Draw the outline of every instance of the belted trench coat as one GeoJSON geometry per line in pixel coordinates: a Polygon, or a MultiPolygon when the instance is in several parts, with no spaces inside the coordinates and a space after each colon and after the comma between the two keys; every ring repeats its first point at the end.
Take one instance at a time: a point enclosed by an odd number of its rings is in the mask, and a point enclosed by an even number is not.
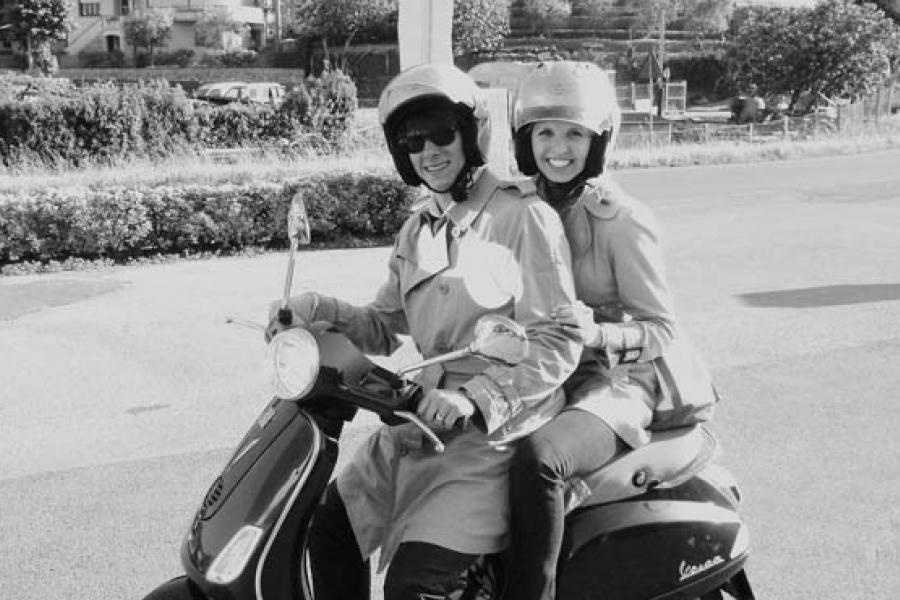
{"type": "Polygon", "coordinates": [[[532,181],[503,183],[487,168],[476,174],[466,202],[452,204],[444,215],[433,196],[426,197],[401,228],[389,260],[388,278],[372,303],[364,307],[338,306],[336,324],[365,352],[384,355],[398,347],[396,334],[409,334],[425,358],[465,347],[471,342],[474,324],[481,315],[492,313],[509,316],[527,328],[529,354],[516,366],[496,365],[475,357],[444,364],[443,373],[422,384],[463,390],[476,406],[475,427],[446,436],[446,453],[402,453],[397,427],[383,427],[371,436],[337,477],[337,484],[364,557],[380,548],[383,569],[402,541],[424,541],[465,553],[480,554],[502,550],[506,544],[508,513],[507,469],[513,450],[508,443],[536,429],[558,413],[565,401],[560,386],[575,369],[582,348],[576,326],[551,315],[570,312],[575,296],[568,245],[557,213],[535,195],[532,181]]]}
{"type": "Polygon", "coordinates": [[[594,310],[595,321],[616,324],[606,330],[618,336],[628,350],[617,365],[598,349],[584,348],[578,369],[565,386],[569,408],[584,410],[601,418],[629,445],[636,448],[649,442],[649,429],[683,425],[692,419],[703,420],[710,403],[715,401],[709,377],[698,355],[677,326],[671,294],[666,279],[656,219],[648,207],[622,191],[608,176],[588,180],[579,198],[559,209],[571,250],[576,290],[579,299],[594,310]],[[674,371],[683,394],[691,397],[683,403],[671,378],[674,371]]]}

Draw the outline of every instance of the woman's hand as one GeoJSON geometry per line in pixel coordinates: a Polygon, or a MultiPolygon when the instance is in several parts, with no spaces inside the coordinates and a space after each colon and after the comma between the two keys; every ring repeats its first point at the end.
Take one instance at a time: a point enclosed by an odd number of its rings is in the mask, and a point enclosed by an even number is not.
{"type": "Polygon", "coordinates": [[[430,427],[448,430],[454,428],[461,419],[463,428],[467,425],[469,418],[475,414],[475,404],[459,390],[437,389],[432,389],[425,396],[418,406],[417,413],[430,427]]]}
{"type": "Polygon", "coordinates": [[[578,300],[573,306],[575,319],[578,325],[584,345],[588,347],[599,348],[604,347],[607,341],[602,327],[594,320],[594,310],[582,302],[578,300]]]}
{"type": "Polygon", "coordinates": [[[287,324],[281,323],[278,318],[282,305],[282,300],[271,302],[269,310],[269,319],[265,334],[265,338],[268,343],[277,333],[297,325],[307,325],[317,320],[330,320],[320,315],[323,296],[313,292],[307,292],[289,299],[287,308],[292,314],[291,322],[287,324]]]}

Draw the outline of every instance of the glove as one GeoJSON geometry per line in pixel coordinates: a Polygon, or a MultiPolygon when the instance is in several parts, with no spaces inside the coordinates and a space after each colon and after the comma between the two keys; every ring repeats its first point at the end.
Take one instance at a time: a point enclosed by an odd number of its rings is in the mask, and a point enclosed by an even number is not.
{"type": "Polygon", "coordinates": [[[594,310],[586,305],[582,301],[577,301],[573,306],[573,315],[577,323],[584,345],[588,347],[597,348],[602,348],[607,345],[608,337],[607,333],[602,324],[598,324],[594,319],[594,310]]]}
{"type": "Polygon", "coordinates": [[[266,329],[265,336],[266,342],[270,341],[276,334],[298,324],[307,325],[317,321],[327,321],[332,322],[337,319],[337,301],[332,297],[314,292],[307,292],[289,299],[287,308],[292,312],[292,321],[286,325],[279,321],[278,316],[281,306],[281,300],[275,301],[270,305],[269,314],[269,323],[266,329]]]}
{"type": "Polygon", "coordinates": [[[457,427],[465,430],[469,420],[475,413],[475,405],[462,391],[443,389],[433,389],[428,391],[419,404],[417,410],[418,415],[434,430],[451,430],[457,427]]]}

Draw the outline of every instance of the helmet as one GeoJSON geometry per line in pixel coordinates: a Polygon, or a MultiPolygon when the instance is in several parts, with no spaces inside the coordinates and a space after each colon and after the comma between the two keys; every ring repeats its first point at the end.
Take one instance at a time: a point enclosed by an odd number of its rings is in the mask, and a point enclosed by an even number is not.
{"type": "Polygon", "coordinates": [[[449,108],[460,117],[460,130],[467,164],[470,168],[485,164],[490,141],[490,119],[485,99],[475,82],[466,74],[454,66],[445,64],[421,64],[408,69],[395,76],[385,87],[379,100],[378,115],[395,165],[404,182],[410,185],[420,185],[422,181],[415,172],[407,154],[396,147],[396,135],[398,127],[411,115],[425,109],[449,108]]]}
{"type": "Polygon", "coordinates": [[[621,116],[614,89],[607,74],[593,63],[569,61],[539,63],[521,83],[518,89],[513,112],[513,123],[516,159],[521,172],[529,176],[537,172],[531,146],[529,125],[539,121],[552,120],[562,120],[583,126],[596,134],[586,163],[584,176],[589,177],[595,176],[603,171],[607,156],[612,147],[620,124],[621,116]]]}

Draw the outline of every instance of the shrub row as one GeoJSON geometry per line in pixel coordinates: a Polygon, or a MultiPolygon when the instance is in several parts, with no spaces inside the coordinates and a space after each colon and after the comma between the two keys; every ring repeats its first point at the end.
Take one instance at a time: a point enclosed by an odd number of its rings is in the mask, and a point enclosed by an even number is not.
{"type": "Polygon", "coordinates": [[[391,239],[408,214],[416,192],[397,178],[373,174],[346,172],[333,174],[319,173],[280,183],[254,182],[241,185],[125,188],[49,190],[26,197],[0,196],[0,265],[29,261],[109,258],[120,260],[159,253],[192,253],[212,251],[236,251],[250,247],[280,247],[287,244],[285,228],[287,211],[294,193],[302,193],[309,215],[313,241],[319,245],[383,243],[391,239]]]}
{"type": "Polygon", "coordinates": [[[351,79],[339,71],[333,71],[320,78],[309,78],[290,95],[289,101],[276,111],[267,105],[233,104],[224,106],[194,105],[179,88],[170,87],[164,80],[117,85],[110,83],[94,84],[81,88],[70,87],[61,93],[42,93],[43,87],[30,87],[34,92],[26,102],[13,93],[23,85],[0,82],[0,160],[9,167],[25,160],[79,165],[91,161],[107,162],[131,156],[149,157],[160,156],[174,150],[239,147],[307,137],[315,132],[334,144],[345,133],[357,107],[356,89],[351,79]]]}

